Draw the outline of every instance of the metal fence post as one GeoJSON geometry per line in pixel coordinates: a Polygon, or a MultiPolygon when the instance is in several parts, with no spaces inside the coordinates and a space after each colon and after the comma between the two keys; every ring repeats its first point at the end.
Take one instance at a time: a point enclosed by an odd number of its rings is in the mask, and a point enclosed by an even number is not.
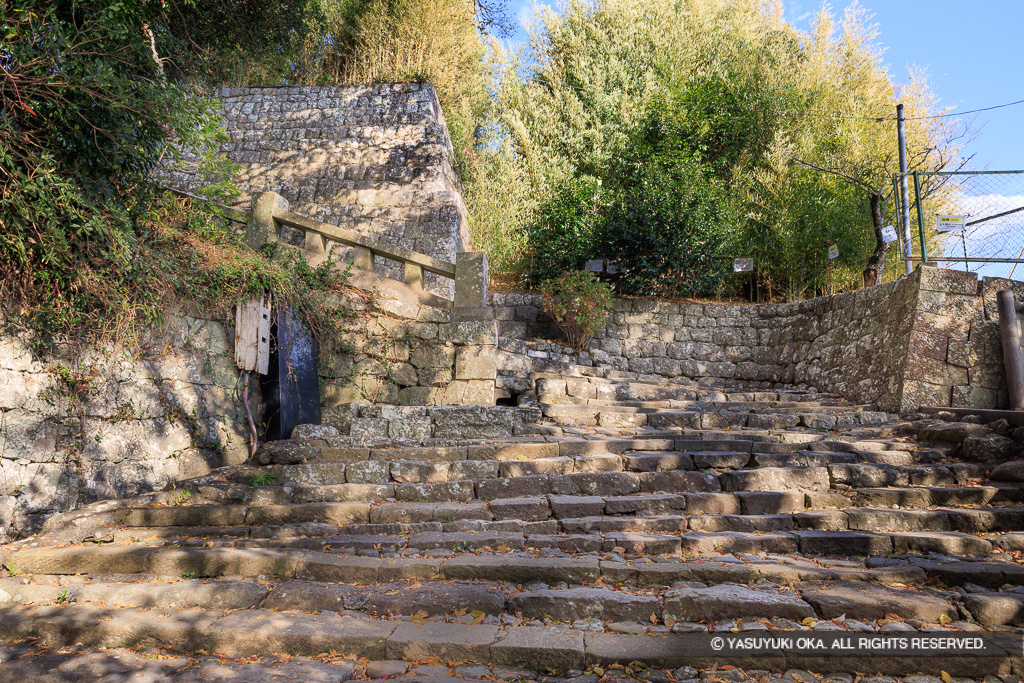
{"type": "MultiPolygon", "coordinates": [[[[897,127],[899,151],[900,177],[900,185],[901,191],[899,195],[901,199],[899,208],[903,230],[901,234],[903,246],[904,256],[909,256],[912,252],[912,241],[909,217],[909,208],[907,174],[907,157],[903,108],[902,102],[897,107],[897,127]]],[[[905,260],[905,273],[908,274],[913,270],[911,261],[905,260]]]]}
{"type": "Polygon", "coordinates": [[[920,237],[922,262],[926,263],[928,260],[924,227],[919,178],[919,172],[915,170],[913,173],[914,177],[915,195],[915,200],[917,212],[917,218],[920,237]]]}
{"type": "Polygon", "coordinates": [[[997,293],[997,301],[1007,387],[1009,396],[1010,410],[1024,410],[1024,362],[1022,362],[1021,333],[1017,321],[1014,293],[1012,289],[1005,289],[997,293]]]}

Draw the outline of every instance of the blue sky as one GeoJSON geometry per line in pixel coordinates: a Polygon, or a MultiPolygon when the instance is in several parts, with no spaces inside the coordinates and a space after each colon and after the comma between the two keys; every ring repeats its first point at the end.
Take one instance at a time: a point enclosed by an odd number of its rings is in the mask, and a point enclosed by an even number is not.
{"type": "MultiPolygon", "coordinates": [[[[862,0],[861,4],[875,13],[874,22],[880,25],[880,42],[888,47],[884,58],[896,82],[906,81],[908,65],[926,67],[935,92],[943,105],[966,111],[1024,99],[1024,37],[1020,34],[1024,23],[1024,0],[892,0],[862,0]]],[[[975,154],[973,168],[997,170],[1024,169],[1024,104],[978,114],[976,124],[984,124],[975,140],[966,147],[966,154],[975,154]]],[[[811,0],[785,0],[786,17],[798,28],[806,29],[819,3],[811,0]]],[[[530,14],[536,0],[509,0],[509,14],[523,20],[530,14]]],[[[832,6],[841,10],[848,3],[835,1],[832,6]]],[[[524,40],[522,28],[512,40],[524,40]]]]}

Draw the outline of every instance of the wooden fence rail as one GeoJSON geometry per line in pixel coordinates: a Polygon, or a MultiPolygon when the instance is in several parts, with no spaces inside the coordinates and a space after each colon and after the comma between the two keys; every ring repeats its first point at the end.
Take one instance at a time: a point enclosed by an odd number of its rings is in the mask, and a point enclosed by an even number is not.
{"type": "Polygon", "coordinates": [[[450,278],[454,280],[456,276],[456,265],[421,253],[416,252],[369,237],[352,230],[325,223],[290,211],[286,200],[273,192],[266,192],[257,197],[253,204],[253,210],[246,239],[253,248],[261,248],[264,244],[278,239],[279,225],[285,225],[303,231],[305,235],[304,247],[308,251],[319,254],[326,254],[328,240],[352,247],[354,251],[354,264],[356,268],[373,271],[377,256],[404,264],[404,283],[417,290],[423,290],[424,273],[431,273],[450,278]]]}
{"type": "MultiPolygon", "coordinates": [[[[424,272],[454,279],[454,306],[462,308],[486,307],[487,277],[487,260],[485,254],[476,252],[459,253],[455,264],[366,236],[353,230],[322,222],[290,211],[288,201],[275,192],[264,192],[254,199],[251,212],[218,204],[229,221],[246,224],[246,241],[253,249],[260,249],[267,244],[279,240],[280,226],[285,225],[303,232],[305,236],[303,247],[308,257],[317,254],[326,256],[328,240],[353,247],[353,266],[372,274],[377,256],[403,264],[404,269],[404,284],[430,298],[424,290],[424,272]]],[[[203,198],[185,192],[169,189],[173,194],[193,199],[203,198]]],[[[444,298],[435,297],[435,302],[445,302],[444,298]]]]}

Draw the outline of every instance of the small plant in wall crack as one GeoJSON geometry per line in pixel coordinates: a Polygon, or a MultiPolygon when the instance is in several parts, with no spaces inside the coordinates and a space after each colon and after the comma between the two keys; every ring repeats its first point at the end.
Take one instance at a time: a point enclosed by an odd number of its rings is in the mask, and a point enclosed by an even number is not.
{"type": "Polygon", "coordinates": [[[276,476],[271,472],[264,471],[256,474],[251,481],[251,486],[263,486],[272,484],[276,480],[276,476]]]}

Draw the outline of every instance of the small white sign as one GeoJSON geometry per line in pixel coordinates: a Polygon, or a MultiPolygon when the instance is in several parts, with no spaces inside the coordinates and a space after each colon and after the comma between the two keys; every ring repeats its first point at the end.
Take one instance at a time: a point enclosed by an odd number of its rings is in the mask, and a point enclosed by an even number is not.
{"type": "Polygon", "coordinates": [[[605,269],[608,274],[618,274],[623,272],[621,262],[617,261],[610,261],[606,261],[605,269]]]}
{"type": "Polygon", "coordinates": [[[587,260],[585,264],[585,270],[591,272],[600,273],[604,271],[604,260],[598,259],[593,259],[591,260],[587,260]]]}
{"type": "Polygon", "coordinates": [[[959,232],[963,230],[965,226],[964,217],[961,215],[938,215],[936,218],[936,228],[938,232],[959,232]]]}
{"type": "Polygon", "coordinates": [[[839,249],[837,244],[834,244],[829,247],[828,253],[828,257],[831,261],[839,256],[839,249]]]}
{"type": "Polygon", "coordinates": [[[754,263],[752,258],[736,258],[733,262],[733,269],[735,273],[746,272],[752,272],[754,268],[754,263]]]}
{"type": "Polygon", "coordinates": [[[895,228],[891,225],[882,228],[882,231],[881,231],[883,243],[888,244],[897,240],[898,236],[895,228]]]}

